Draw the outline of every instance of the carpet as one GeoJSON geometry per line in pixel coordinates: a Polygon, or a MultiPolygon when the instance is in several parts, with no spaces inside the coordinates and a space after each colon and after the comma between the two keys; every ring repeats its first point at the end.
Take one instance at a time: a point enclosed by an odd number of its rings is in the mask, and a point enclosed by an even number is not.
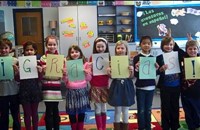
{"type": "MultiPolygon", "coordinates": [[[[94,111],[88,111],[90,112],[86,112],[86,115],[84,127],[85,130],[96,130],[96,124],[95,120],[94,111]]],[[[152,130],[162,130],[161,126],[160,125],[160,120],[161,122],[160,115],[160,109],[154,109],[153,108],[151,117],[152,119],[151,126],[152,130]]],[[[137,120],[137,110],[129,110],[129,130],[136,130],[138,129],[137,120]]],[[[64,112],[60,112],[61,119],[60,126],[60,130],[70,130],[70,124],[68,115],[64,112]]],[[[106,126],[107,130],[111,130],[113,129],[114,115],[114,111],[112,110],[108,110],[107,115],[107,124],[106,126]]],[[[187,130],[187,126],[185,122],[184,112],[181,108],[180,110],[180,122],[181,128],[178,129],[181,130],[187,130]]],[[[44,117],[45,117],[44,113],[39,113],[39,129],[37,130],[45,130],[45,124],[44,117]]],[[[21,118],[22,130],[25,130],[24,125],[24,121],[23,114],[21,114],[21,118]]],[[[12,121],[10,121],[10,126],[12,126],[12,121]]],[[[11,116],[10,115],[10,120],[12,120],[11,116]]]]}

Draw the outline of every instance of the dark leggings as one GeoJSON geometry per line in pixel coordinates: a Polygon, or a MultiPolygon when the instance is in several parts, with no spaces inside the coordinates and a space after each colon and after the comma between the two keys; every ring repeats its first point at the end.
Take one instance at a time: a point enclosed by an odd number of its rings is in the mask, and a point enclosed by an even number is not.
{"type": "Polygon", "coordinates": [[[80,122],[84,122],[85,114],[86,113],[81,113],[79,114],[78,115],[78,119],[76,118],[76,114],[69,114],[69,118],[71,123],[77,123],[77,119],[79,123],[80,122]]]}

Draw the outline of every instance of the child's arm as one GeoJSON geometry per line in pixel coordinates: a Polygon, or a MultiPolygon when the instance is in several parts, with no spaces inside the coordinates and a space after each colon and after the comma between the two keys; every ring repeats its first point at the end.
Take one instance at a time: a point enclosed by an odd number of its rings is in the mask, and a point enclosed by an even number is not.
{"type": "Polygon", "coordinates": [[[86,81],[90,81],[92,79],[92,75],[91,66],[93,64],[86,62],[84,65],[84,69],[86,80],[86,81]]]}
{"type": "Polygon", "coordinates": [[[129,78],[132,78],[134,75],[134,67],[132,66],[128,66],[129,72],[130,73],[129,78]]]}

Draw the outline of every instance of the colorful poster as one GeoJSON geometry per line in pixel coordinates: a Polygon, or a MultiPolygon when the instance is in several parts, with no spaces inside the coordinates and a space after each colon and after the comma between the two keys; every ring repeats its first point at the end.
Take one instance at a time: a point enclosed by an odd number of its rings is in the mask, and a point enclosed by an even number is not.
{"type": "Polygon", "coordinates": [[[185,75],[186,79],[200,79],[200,57],[195,57],[197,58],[184,58],[184,63],[185,75]]]}
{"type": "Polygon", "coordinates": [[[99,75],[107,75],[107,69],[109,66],[109,53],[102,53],[100,54],[93,54],[92,57],[93,70],[93,74],[94,76],[99,75]]]}
{"type": "Polygon", "coordinates": [[[171,74],[180,73],[180,67],[178,57],[178,52],[172,52],[168,53],[164,53],[163,55],[164,61],[164,63],[168,65],[168,69],[164,71],[166,72],[165,73],[166,75],[171,74]]]}
{"type": "Polygon", "coordinates": [[[25,7],[25,1],[17,1],[17,7],[25,7]]]}
{"type": "Polygon", "coordinates": [[[85,77],[83,65],[83,61],[82,59],[78,59],[76,60],[71,60],[67,61],[66,68],[67,68],[67,72],[69,81],[73,81],[84,80],[85,77]]]}
{"type": "Polygon", "coordinates": [[[128,70],[129,63],[128,56],[111,56],[111,77],[114,78],[128,78],[129,76],[129,68],[128,70]]]}
{"type": "Polygon", "coordinates": [[[21,56],[23,57],[18,57],[19,65],[20,79],[27,79],[38,78],[37,63],[37,61],[36,56],[21,56]]]}
{"type": "Polygon", "coordinates": [[[63,73],[62,69],[63,71],[64,61],[64,55],[57,55],[47,54],[47,58],[46,71],[45,76],[59,77],[63,77],[63,73]]]}
{"type": "Polygon", "coordinates": [[[0,79],[3,80],[14,79],[13,63],[13,57],[9,56],[10,57],[0,57],[0,79]]]}
{"type": "Polygon", "coordinates": [[[32,6],[35,7],[40,7],[41,5],[41,1],[32,1],[32,6]]]}
{"type": "Polygon", "coordinates": [[[155,69],[156,58],[154,57],[140,57],[139,73],[139,79],[156,79],[156,67],[155,69]]]}

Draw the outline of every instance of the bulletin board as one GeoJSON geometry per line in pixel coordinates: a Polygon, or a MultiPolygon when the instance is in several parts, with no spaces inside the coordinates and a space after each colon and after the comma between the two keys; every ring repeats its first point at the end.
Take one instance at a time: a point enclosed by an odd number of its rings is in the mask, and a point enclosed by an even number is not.
{"type": "Polygon", "coordinates": [[[172,32],[172,36],[176,39],[181,40],[186,40],[187,38],[185,34],[190,33],[194,36],[200,37],[200,4],[194,4],[192,5],[180,5],[174,6],[176,5],[166,6],[154,6],[136,7],[135,10],[135,37],[135,41],[140,41],[138,40],[142,37],[141,36],[147,35],[151,36],[153,40],[159,40],[165,36],[168,28],[171,28],[172,32]]]}

